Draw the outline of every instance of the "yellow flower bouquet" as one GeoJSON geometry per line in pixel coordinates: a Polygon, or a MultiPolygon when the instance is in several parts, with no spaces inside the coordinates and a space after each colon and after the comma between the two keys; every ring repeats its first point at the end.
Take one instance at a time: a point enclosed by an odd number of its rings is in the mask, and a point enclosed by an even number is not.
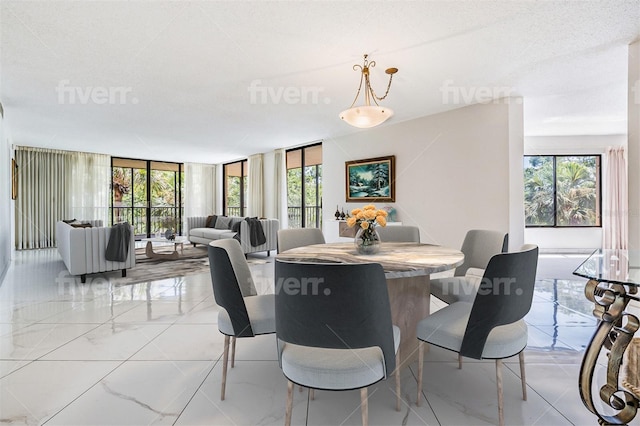
{"type": "Polygon", "coordinates": [[[347,226],[352,227],[356,226],[359,227],[354,240],[357,250],[362,253],[369,254],[376,253],[379,249],[380,239],[374,227],[379,226],[385,227],[386,223],[387,211],[376,209],[375,205],[370,204],[363,207],[362,209],[358,208],[352,210],[351,215],[347,220],[347,226]]]}

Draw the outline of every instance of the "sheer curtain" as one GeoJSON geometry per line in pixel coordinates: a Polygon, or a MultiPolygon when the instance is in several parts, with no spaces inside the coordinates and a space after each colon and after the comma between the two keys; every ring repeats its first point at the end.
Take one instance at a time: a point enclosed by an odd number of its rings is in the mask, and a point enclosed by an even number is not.
{"type": "Polygon", "coordinates": [[[263,195],[264,191],[263,178],[263,154],[257,154],[249,157],[248,160],[248,201],[247,206],[248,216],[255,217],[264,217],[264,199],[263,195]]]}
{"type": "Polygon", "coordinates": [[[35,148],[16,146],[15,151],[15,156],[18,167],[18,194],[15,203],[15,249],[27,249],[55,247],[55,223],[62,219],[71,219],[70,196],[70,185],[71,177],[70,158],[66,152],[35,148]]]}
{"type": "Polygon", "coordinates": [[[110,157],[106,155],[54,150],[49,149],[17,146],[15,153],[18,170],[18,196],[15,203],[15,239],[16,249],[26,249],[56,247],[55,222],[64,219],[93,220],[100,219],[107,225],[110,181],[110,157]]]}
{"type": "Polygon", "coordinates": [[[71,217],[81,220],[102,220],[104,225],[108,225],[110,187],[111,179],[110,156],[102,154],[96,154],[80,152],[71,152],[70,156],[71,172],[71,217]]]}
{"type": "Polygon", "coordinates": [[[274,189],[276,217],[280,223],[280,229],[286,229],[288,226],[287,201],[287,191],[286,168],[286,149],[276,149],[274,157],[274,189]]]}
{"type": "MultiPolygon", "coordinates": [[[[201,216],[213,215],[216,211],[216,166],[212,164],[192,163],[185,163],[185,202],[184,217],[201,216]]],[[[183,229],[186,229],[186,223],[183,229]]]]}
{"type": "Polygon", "coordinates": [[[605,172],[603,198],[604,198],[603,219],[603,249],[628,249],[628,195],[627,164],[626,151],[624,147],[608,147],[605,154],[606,174],[605,172]]]}

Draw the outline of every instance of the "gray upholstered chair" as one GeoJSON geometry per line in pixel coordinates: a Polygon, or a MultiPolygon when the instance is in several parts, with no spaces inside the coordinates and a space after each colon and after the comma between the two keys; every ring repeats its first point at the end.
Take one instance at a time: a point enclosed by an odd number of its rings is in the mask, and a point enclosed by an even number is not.
{"type": "Polygon", "coordinates": [[[469,230],[466,235],[461,250],[465,256],[463,264],[456,268],[453,277],[436,278],[430,280],[430,290],[432,295],[449,304],[458,301],[473,302],[478,288],[479,282],[490,259],[496,254],[506,252],[508,248],[508,234],[490,230],[469,230]]]}
{"type": "Polygon", "coordinates": [[[531,307],[534,289],[538,256],[538,247],[534,245],[524,245],[519,252],[496,254],[488,263],[476,296],[473,302],[460,301],[452,303],[419,322],[417,326],[417,336],[419,340],[418,385],[417,406],[421,400],[424,352],[424,342],[456,352],[460,355],[476,359],[496,359],[496,373],[499,425],[504,425],[504,415],[502,385],[502,359],[519,354],[523,399],[526,400],[526,387],[524,353],[528,338],[527,325],[523,319],[531,307]]]}
{"type": "Polygon", "coordinates": [[[286,409],[285,424],[290,425],[294,383],[311,389],[332,390],[347,390],[360,389],[362,421],[365,426],[368,422],[367,387],[395,373],[396,383],[396,410],[400,411],[400,376],[396,368],[400,338],[400,329],[392,325],[387,286],[384,272],[380,264],[340,264],[298,263],[275,260],[275,281],[283,284],[276,294],[276,333],[278,340],[279,361],[284,375],[288,380],[288,393],[286,409]]]}
{"type": "Polygon", "coordinates": [[[377,227],[376,230],[379,235],[382,242],[411,242],[420,243],[420,235],[419,228],[415,226],[388,226],[384,227],[377,227]]]}
{"type": "Polygon", "coordinates": [[[298,247],[317,244],[325,244],[325,239],[321,229],[315,228],[295,228],[293,229],[284,229],[278,230],[277,236],[278,244],[278,253],[298,247]]]}
{"type": "Polygon", "coordinates": [[[209,243],[208,252],[214,296],[216,303],[223,308],[218,315],[218,327],[220,332],[225,335],[223,362],[223,371],[221,389],[221,400],[225,400],[225,393],[230,341],[232,346],[231,367],[234,368],[236,338],[251,337],[257,335],[275,333],[275,303],[273,294],[261,295],[257,294],[250,270],[239,242],[234,239],[221,239],[209,243]]]}

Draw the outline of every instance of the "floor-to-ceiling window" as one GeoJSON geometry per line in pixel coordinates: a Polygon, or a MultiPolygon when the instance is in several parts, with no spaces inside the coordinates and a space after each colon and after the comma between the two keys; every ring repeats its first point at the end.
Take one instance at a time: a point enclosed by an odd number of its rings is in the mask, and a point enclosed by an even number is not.
{"type": "Polygon", "coordinates": [[[134,233],[138,239],[171,229],[178,234],[182,234],[183,199],[184,179],[183,164],[119,158],[112,158],[112,182],[111,223],[129,222],[134,228],[134,233]]]}
{"type": "Polygon", "coordinates": [[[527,227],[601,227],[601,184],[600,155],[536,155],[524,157],[525,215],[525,223],[527,227]]]}
{"type": "Polygon", "coordinates": [[[248,160],[242,160],[235,162],[223,165],[224,180],[223,209],[224,214],[228,216],[238,216],[242,217],[246,216],[247,210],[246,198],[248,181],[247,177],[248,171],[248,160]]]}
{"type": "Polygon", "coordinates": [[[321,228],[322,224],[322,143],[288,150],[286,162],[287,172],[287,191],[288,223],[290,228],[312,227],[321,228]]]}

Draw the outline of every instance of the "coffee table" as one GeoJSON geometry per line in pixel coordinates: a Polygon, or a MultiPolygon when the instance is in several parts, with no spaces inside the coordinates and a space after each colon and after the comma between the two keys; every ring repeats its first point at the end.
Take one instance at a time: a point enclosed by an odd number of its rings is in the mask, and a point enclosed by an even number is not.
{"type": "Polygon", "coordinates": [[[146,242],[145,255],[149,258],[159,259],[172,260],[178,259],[183,252],[183,244],[189,240],[185,237],[181,236],[176,236],[174,240],[168,240],[167,238],[163,237],[143,238],[141,241],[146,242]],[[153,244],[164,244],[162,245],[174,244],[174,253],[159,253],[153,251],[153,244]],[[180,246],[180,253],[178,253],[178,246],[180,246]]]}

